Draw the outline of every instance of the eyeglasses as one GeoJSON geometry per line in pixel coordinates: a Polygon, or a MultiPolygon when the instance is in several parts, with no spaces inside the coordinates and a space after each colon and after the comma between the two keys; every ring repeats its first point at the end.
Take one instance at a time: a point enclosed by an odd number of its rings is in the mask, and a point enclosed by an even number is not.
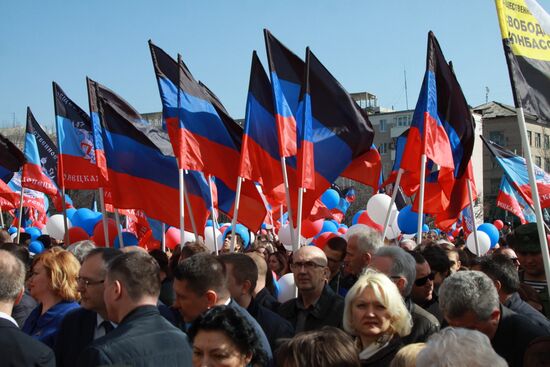
{"type": "Polygon", "coordinates": [[[89,286],[96,285],[104,283],[105,280],[101,280],[93,281],[85,278],[77,277],[77,279],[76,280],[78,285],[81,286],[87,287],[89,286]]]}
{"type": "Polygon", "coordinates": [[[311,270],[318,267],[324,268],[327,265],[321,265],[316,263],[312,261],[307,261],[305,262],[295,262],[290,265],[290,268],[293,270],[300,270],[302,267],[306,270],[311,270]]]}
{"type": "Polygon", "coordinates": [[[428,280],[433,281],[435,277],[435,273],[433,272],[428,275],[419,279],[415,280],[415,285],[418,286],[422,286],[426,284],[428,280]]]}

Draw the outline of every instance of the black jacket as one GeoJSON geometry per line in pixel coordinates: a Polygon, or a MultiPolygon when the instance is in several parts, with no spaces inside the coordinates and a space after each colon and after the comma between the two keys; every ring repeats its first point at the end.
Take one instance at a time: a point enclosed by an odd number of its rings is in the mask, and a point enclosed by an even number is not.
{"type": "Polygon", "coordinates": [[[514,367],[523,366],[523,359],[526,350],[531,341],[538,337],[550,335],[549,333],[536,325],[524,316],[518,314],[503,306],[500,306],[501,312],[499,323],[495,335],[491,341],[494,350],[502,357],[506,360],[510,367],[514,367]]]}
{"type": "Polygon", "coordinates": [[[56,355],[57,366],[65,366],[70,367],[76,365],[80,354],[93,340],[97,322],[97,313],[83,308],[78,308],[68,313],[64,318],[60,325],[54,350],[56,355]]]}
{"type": "Polygon", "coordinates": [[[550,321],[542,313],[538,311],[534,308],[528,303],[522,300],[518,292],[514,292],[503,304],[504,306],[517,313],[526,317],[531,321],[536,324],[540,327],[550,332],[550,321]]]}
{"type": "Polygon", "coordinates": [[[119,365],[144,366],[191,366],[192,353],[187,336],[161,316],[156,306],[141,306],[130,312],[112,332],[96,340],[83,350],[79,358],[78,366],[119,365]]]}
{"type": "MultiPolygon", "coordinates": [[[[304,330],[295,330],[296,332],[303,331],[307,331],[319,329],[325,326],[331,326],[343,329],[343,323],[344,299],[338,295],[326,284],[317,303],[309,310],[306,320],[304,330]]],[[[278,312],[281,316],[287,320],[296,328],[299,310],[298,303],[297,305],[298,299],[294,298],[284,303],[279,307],[278,312]]]]}
{"type": "Polygon", "coordinates": [[[425,342],[431,335],[439,331],[440,325],[436,317],[416,304],[408,297],[405,301],[406,306],[412,318],[413,325],[410,334],[402,339],[405,345],[413,343],[425,342]]]}
{"type": "Polygon", "coordinates": [[[246,309],[249,313],[259,324],[265,333],[272,350],[276,350],[278,345],[277,340],[284,338],[292,338],[294,335],[294,329],[290,322],[286,320],[274,312],[260,305],[253,299],[252,299],[247,309],[246,309]]]}
{"type": "Polygon", "coordinates": [[[55,359],[54,352],[47,346],[21,331],[15,324],[8,320],[0,318],[0,365],[8,367],[31,366],[42,366],[55,367],[55,359]]]}
{"type": "Polygon", "coordinates": [[[278,308],[279,307],[281,303],[277,301],[269,291],[268,289],[264,287],[261,291],[257,293],[255,297],[256,303],[274,312],[277,312],[278,308]]]}
{"type": "Polygon", "coordinates": [[[403,346],[403,342],[400,337],[396,335],[392,339],[387,346],[386,346],[367,359],[360,361],[362,367],[385,367],[389,366],[392,361],[399,350],[403,346]]]}

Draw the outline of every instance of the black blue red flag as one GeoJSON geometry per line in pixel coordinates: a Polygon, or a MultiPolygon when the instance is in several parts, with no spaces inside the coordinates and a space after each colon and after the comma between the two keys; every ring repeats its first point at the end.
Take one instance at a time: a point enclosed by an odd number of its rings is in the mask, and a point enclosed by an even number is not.
{"type": "Polygon", "coordinates": [[[16,145],[7,138],[0,134],[0,180],[2,180],[6,183],[9,182],[13,175],[13,173],[19,171],[22,166],[26,161],[25,157],[23,153],[16,145]]]}
{"type": "Polygon", "coordinates": [[[22,186],[28,188],[42,192],[51,196],[53,202],[57,210],[62,210],[62,195],[56,183],[58,174],[57,165],[58,153],[57,148],[49,137],[37,122],[29,108],[27,108],[27,116],[24,154],[27,161],[23,166],[22,177],[22,186]]]}
{"type": "Polygon", "coordinates": [[[98,169],[97,169],[95,148],[93,126],[90,117],[77,105],[67,96],[57,83],[53,82],[53,90],[56,119],[58,149],[59,151],[58,162],[61,169],[59,169],[59,185],[68,189],[97,189],[99,186],[98,169]]]}
{"type": "MultiPolygon", "coordinates": [[[[512,186],[530,206],[533,206],[532,193],[525,159],[519,156],[499,145],[482,137],[480,137],[503,170],[509,182],[512,186]]],[[[550,207],[550,175],[536,165],[533,165],[535,173],[536,184],[538,189],[541,207],[546,208],[550,207]]]]}
{"type": "MultiPolygon", "coordinates": [[[[178,165],[172,151],[169,138],[166,133],[153,127],[129,104],[115,93],[100,84],[89,79],[88,84],[94,91],[95,100],[89,100],[93,111],[97,112],[101,129],[107,176],[113,205],[118,208],[127,209],[141,209],[149,216],[172,226],[179,226],[179,209],[176,203],[179,201],[179,188],[178,165]]],[[[197,227],[204,228],[208,215],[206,199],[198,194],[208,190],[202,175],[193,173],[186,176],[188,193],[197,227]],[[202,187],[195,190],[194,184],[202,187]]],[[[185,216],[185,230],[192,231],[190,216],[185,216]]]]}
{"type": "Polygon", "coordinates": [[[503,175],[500,185],[496,201],[497,207],[501,208],[517,216],[520,220],[522,224],[536,222],[536,216],[532,208],[517,191],[509,181],[506,175],[503,175]]]}

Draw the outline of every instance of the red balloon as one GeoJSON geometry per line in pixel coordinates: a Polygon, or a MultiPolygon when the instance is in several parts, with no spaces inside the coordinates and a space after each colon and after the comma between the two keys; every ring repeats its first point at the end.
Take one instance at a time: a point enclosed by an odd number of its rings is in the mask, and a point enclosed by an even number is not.
{"type": "Polygon", "coordinates": [[[70,244],[84,240],[88,240],[90,238],[86,231],[83,228],[79,227],[72,227],[68,229],[69,240],[70,244]]]}
{"type": "Polygon", "coordinates": [[[456,229],[452,232],[452,236],[455,237],[459,235],[460,233],[460,229],[456,229]]]}
{"type": "Polygon", "coordinates": [[[328,240],[334,237],[338,237],[338,235],[332,232],[324,232],[312,242],[316,245],[315,246],[321,249],[323,249],[326,244],[328,240]]]}
{"type": "Polygon", "coordinates": [[[310,238],[316,236],[321,230],[323,226],[324,220],[325,219],[321,218],[317,220],[312,222],[311,220],[307,219],[303,220],[302,223],[301,235],[305,238],[310,238]]]}
{"type": "Polygon", "coordinates": [[[339,233],[344,234],[346,233],[348,229],[344,227],[340,227],[338,230],[339,233]]]}
{"type": "Polygon", "coordinates": [[[172,250],[178,245],[180,244],[181,240],[181,234],[179,229],[174,227],[170,227],[166,232],[165,237],[165,241],[166,247],[172,250]]]}
{"type": "MultiPolygon", "coordinates": [[[[93,235],[94,241],[98,247],[106,247],[104,233],[103,222],[101,219],[94,227],[93,235]]],[[[114,246],[114,241],[117,235],[117,228],[115,220],[108,218],[107,221],[107,230],[110,248],[114,246]]]]}
{"type": "Polygon", "coordinates": [[[357,221],[358,223],[367,225],[368,226],[380,232],[384,231],[383,230],[383,226],[379,225],[372,220],[368,214],[366,210],[362,212],[357,221]]]}
{"type": "Polygon", "coordinates": [[[493,224],[498,230],[501,230],[503,228],[504,224],[502,220],[498,219],[494,221],[493,224]]]}

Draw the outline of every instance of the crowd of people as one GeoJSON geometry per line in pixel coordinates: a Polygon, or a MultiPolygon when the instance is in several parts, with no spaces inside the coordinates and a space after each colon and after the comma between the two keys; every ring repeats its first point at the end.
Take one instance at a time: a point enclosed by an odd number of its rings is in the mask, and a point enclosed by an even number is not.
{"type": "Polygon", "coordinates": [[[321,246],[304,246],[293,252],[288,251],[271,231],[261,231],[250,245],[236,234],[234,252],[230,251],[230,238],[226,238],[219,255],[212,254],[201,241],[185,243],[168,252],[132,246],[120,249],[97,247],[90,239],[66,246],[53,240],[41,254],[30,253],[25,242],[13,243],[3,229],[0,234],[0,346],[4,352],[0,366],[285,366],[540,366],[550,364],[550,308],[540,244],[535,224],[527,224],[503,233],[498,245],[482,258],[469,253],[460,237],[452,242],[436,232],[427,232],[420,245],[409,239],[385,243],[378,232],[366,226],[352,227],[345,236],[333,236],[321,246]],[[284,290],[280,279],[288,277],[292,273],[293,286],[284,290]]]}

